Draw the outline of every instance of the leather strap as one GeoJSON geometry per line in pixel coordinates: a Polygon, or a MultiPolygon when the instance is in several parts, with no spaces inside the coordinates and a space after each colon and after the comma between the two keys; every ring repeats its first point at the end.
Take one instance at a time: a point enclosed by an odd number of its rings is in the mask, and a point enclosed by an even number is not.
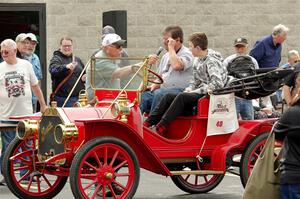
{"type": "Polygon", "coordinates": [[[62,80],[53,93],[53,96],[57,93],[62,86],[72,75],[74,70],[70,70],[68,75],[62,80]]]}

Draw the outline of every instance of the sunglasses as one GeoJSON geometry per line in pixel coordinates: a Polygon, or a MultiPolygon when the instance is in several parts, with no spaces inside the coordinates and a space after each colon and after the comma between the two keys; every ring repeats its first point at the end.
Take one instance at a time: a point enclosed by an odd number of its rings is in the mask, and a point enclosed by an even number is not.
{"type": "Polygon", "coordinates": [[[114,44],[112,45],[109,46],[116,48],[117,49],[123,48],[122,47],[122,46],[114,44]]]}
{"type": "Polygon", "coordinates": [[[236,45],[235,48],[240,48],[247,47],[245,45],[236,45]]]}

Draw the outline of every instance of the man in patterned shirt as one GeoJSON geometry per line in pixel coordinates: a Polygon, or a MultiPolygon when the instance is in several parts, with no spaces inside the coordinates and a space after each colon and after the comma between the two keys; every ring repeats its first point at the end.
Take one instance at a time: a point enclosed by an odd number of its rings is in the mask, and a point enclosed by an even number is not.
{"type": "Polygon", "coordinates": [[[205,33],[193,33],[189,38],[189,48],[192,53],[195,57],[193,65],[193,74],[194,78],[193,80],[183,93],[178,94],[174,94],[170,93],[165,95],[160,102],[150,114],[146,121],[144,122],[144,126],[148,127],[156,124],[156,132],[163,136],[166,129],[170,122],[174,120],[186,110],[190,109],[197,105],[198,100],[208,92],[208,90],[214,90],[223,87],[227,81],[227,71],[222,62],[222,58],[220,54],[208,48],[208,41],[205,33]]]}

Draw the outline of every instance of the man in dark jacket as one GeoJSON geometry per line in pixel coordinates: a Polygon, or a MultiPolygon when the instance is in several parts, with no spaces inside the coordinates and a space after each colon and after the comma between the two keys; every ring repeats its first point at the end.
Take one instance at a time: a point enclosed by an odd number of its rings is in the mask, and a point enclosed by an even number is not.
{"type": "Polygon", "coordinates": [[[291,105],[292,105],[282,116],[274,128],[275,136],[276,134],[276,139],[283,140],[283,150],[280,169],[281,173],[280,185],[281,199],[300,199],[300,119],[299,121],[300,113],[300,89],[293,99],[291,105]]]}
{"type": "Polygon", "coordinates": [[[281,60],[282,43],[286,40],[289,29],[285,26],[281,24],[279,24],[273,28],[273,31],[271,35],[266,36],[262,38],[257,41],[256,42],[250,52],[250,56],[254,57],[257,61],[259,66],[259,68],[263,68],[278,67],[281,60]]]}
{"type": "Polygon", "coordinates": [[[65,107],[72,107],[75,102],[77,102],[79,93],[82,89],[86,89],[85,88],[84,84],[86,77],[85,73],[81,78],[80,75],[84,67],[84,65],[80,58],[73,55],[73,43],[72,39],[67,37],[63,37],[60,41],[60,50],[54,51],[53,56],[50,62],[49,71],[51,75],[52,83],[52,91],[55,95],[54,100],[57,101],[57,106],[62,107],[75,84],[78,78],[81,80],[79,81],[67,102],[66,101],[65,107]],[[66,79],[66,80],[62,85],[61,83],[66,79]],[[61,85],[58,90],[57,89],[59,85],[61,85]]]}

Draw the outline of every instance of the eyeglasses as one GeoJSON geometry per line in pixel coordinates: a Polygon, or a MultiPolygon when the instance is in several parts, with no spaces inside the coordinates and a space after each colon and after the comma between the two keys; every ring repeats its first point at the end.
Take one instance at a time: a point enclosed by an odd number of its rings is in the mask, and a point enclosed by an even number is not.
{"type": "Polygon", "coordinates": [[[62,45],[63,48],[71,48],[73,46],[71,45],[62,45]]]}

